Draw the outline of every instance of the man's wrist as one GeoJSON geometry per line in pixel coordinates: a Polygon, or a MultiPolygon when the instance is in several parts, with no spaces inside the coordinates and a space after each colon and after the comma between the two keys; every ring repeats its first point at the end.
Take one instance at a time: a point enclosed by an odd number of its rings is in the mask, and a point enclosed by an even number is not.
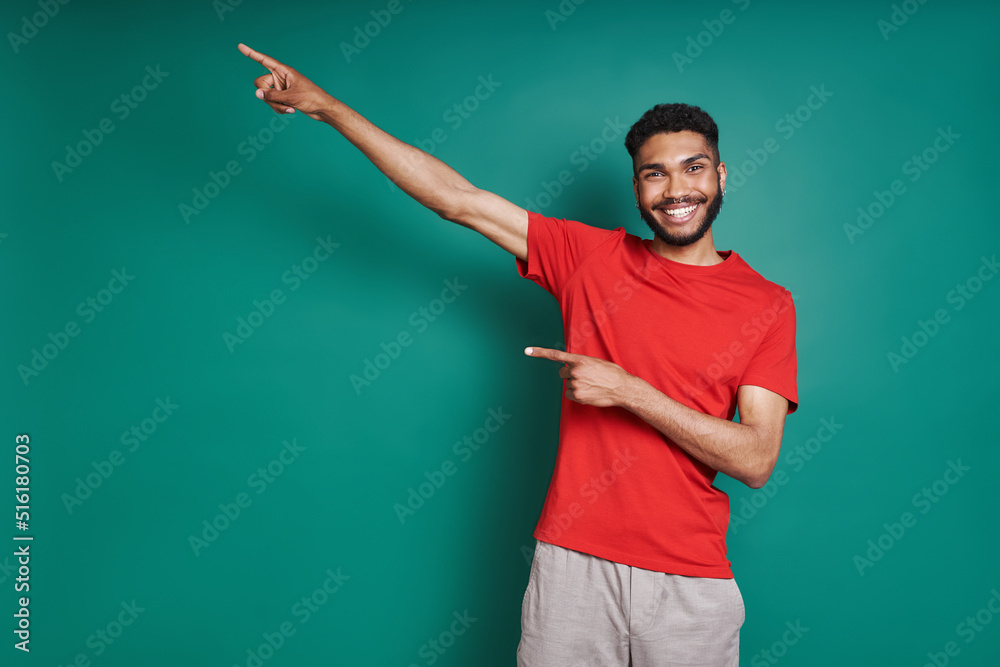
{"type": "Polygon", "coordinates": [[[618,402],[618,406],[635,413],[638,408],[646,399],[647,393],[652,387],[649,383],[636,375],[626,374],[625,379],[619,392],[618,402]]]}
{"type": "Polygon", "coordinates": [[[344,105],[331,96],[326,95],[318,113],[321,121],[336,127],[336,122],[344,105]]]}

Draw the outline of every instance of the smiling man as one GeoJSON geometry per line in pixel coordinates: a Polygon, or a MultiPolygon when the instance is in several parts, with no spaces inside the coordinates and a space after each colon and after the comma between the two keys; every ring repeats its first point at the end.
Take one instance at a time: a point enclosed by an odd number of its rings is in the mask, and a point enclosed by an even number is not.
{"type": "Polygon", "coordinates": [[[518,666],[737,666],[744,604],[725,553],[730,501],[713,483],[719,471],[755,488],[765,485],[778,458],[785,417],[797,409],[795,314],[790,292],[758,274],[734,250],[716,251],[711,230],[724,198],[726,169],[719,155],[717,125],[700,107],[665,103],[648,110],[630,129],[624,142],[633,162],[633,188],[640,216],[655,234],[653,239],[528,211],[491,192],[477,188],[438,159],[391,136],[291,68],[240,43],[240,51],[270,70],[255,80],[256,94],[278,113],[298,112],[331,125],[369,158],[391,181],[440,217],[475,230],[515,256],[518,273],[554,295],[563,314],[567,351],[530,347],[526,354],[559,362],[564,386],[555,469],[534,535],[537,543],[522,607],[518,666]]]}
{"type": "Polygon", "coordinates": [[[654,239],[529,213],[528,259],[517,259],[519,274],[538,283],[559,300],[567,335],[567,351],[528,347],[525,353],[563,363],[559,373],[565,382],[556,468],[535,534],[537,545],[522,610],[521,665],[695,665],[737,667],[744,605],[726,556],[729,498],[712,483],[720,471],[755,489],[765,484],[778,458],[785,417],[798,408],[794,308],[789,291],[757,274],[734,250],[716,251],[711,228],[723,202],[726,174],[718,149],[718,127],[703,109],[683,104],[660,104],[647,111],[629,130],[624,143],[632,158],[635,202],[654,239]]]}

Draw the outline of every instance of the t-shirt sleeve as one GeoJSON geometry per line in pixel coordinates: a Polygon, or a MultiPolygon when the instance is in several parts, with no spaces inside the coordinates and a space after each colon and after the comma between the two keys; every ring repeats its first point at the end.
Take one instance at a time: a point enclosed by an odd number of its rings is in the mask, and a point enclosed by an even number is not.
{"type": "Polygon", "coordinates": [[[617,234],[619,230],[610,230],[592,226],[576,221],[547,217],[533,211],[528,211],[528,232],[527,236],[528,254],[527,261],[515,257],[519,276],[532,280],[559,299],[563,287],[579,266],[599,245],[617,234]]]}
{"type": "Polygon", "coordinates": [[[789,402],[788,414],[794,413],[798,406],[797,385],[796,326],[795,306],[790,293],[786,289],[782,303],[786,304],[778,310],[776,319],[768,329],[744,372],[739,384],[759,386],[784,396],[789,402]]]}

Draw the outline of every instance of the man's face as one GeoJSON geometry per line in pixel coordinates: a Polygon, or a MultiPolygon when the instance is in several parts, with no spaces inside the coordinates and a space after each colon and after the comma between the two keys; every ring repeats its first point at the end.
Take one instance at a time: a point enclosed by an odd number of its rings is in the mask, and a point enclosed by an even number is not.
{"type": "Polygon", "coordinates": [[[641,217],[659,239],[670,245],[685,246],[699,241],[710,228],[722,206],[722,190],[725,184],[725,164],[715,166],[710,148],[702,134],[690,131],[653,134],[643,145],[635,157],[637,173],[633,180],[641,217]]]}

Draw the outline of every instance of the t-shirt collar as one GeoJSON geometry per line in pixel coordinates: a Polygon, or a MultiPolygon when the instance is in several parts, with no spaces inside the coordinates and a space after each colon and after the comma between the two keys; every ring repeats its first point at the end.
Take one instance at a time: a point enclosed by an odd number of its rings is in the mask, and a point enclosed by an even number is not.
{"type": "Polygon", "coordinates": [[[713,274],[725,270],[738,262],[738,254],[731,250],[716,251],[723,259],[721,263],[710,265],[696,265],[688,264],[669,259],[655,252],[652,248],[652,239],[642,239],[642,243],[648,252],[661,262],[664,268],[670,271],[695,276],[713,274]]]}

